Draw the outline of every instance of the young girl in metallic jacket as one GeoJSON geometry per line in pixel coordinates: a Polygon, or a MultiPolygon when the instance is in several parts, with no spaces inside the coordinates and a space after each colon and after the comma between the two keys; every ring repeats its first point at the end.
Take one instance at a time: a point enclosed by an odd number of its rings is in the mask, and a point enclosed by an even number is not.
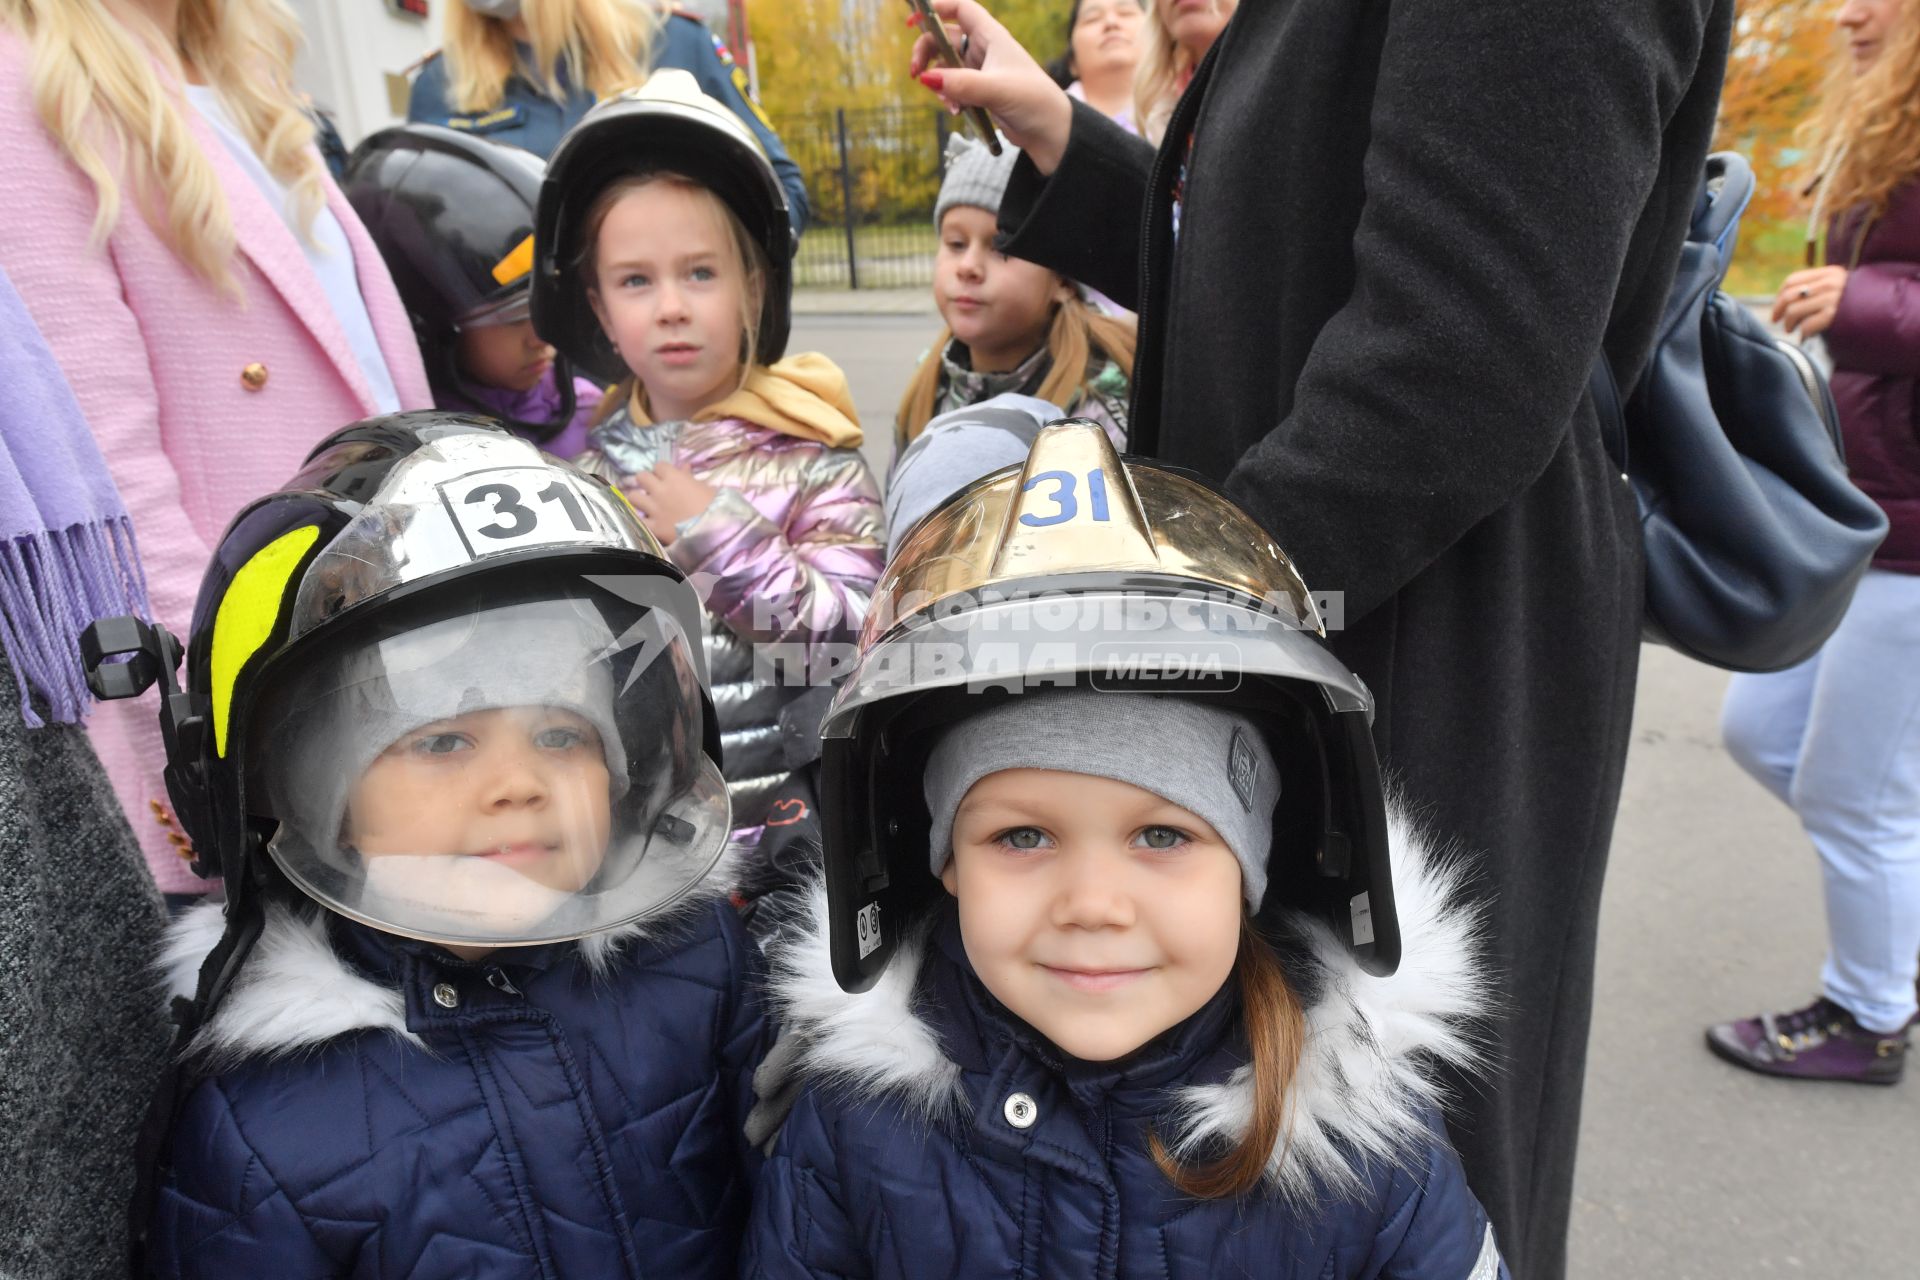
{"type": "Polygon", "coordinates": [[[789,773],[780,714],[822,666],[828,647],[856,638],[882,561],[884,536],[877,486],[858,449],[862,437],[844,374],[817,353],[782,357],[788,334],[792,243],[780,184],[751,134],[680,71],[658,71],[645,88],[600,104],[555,149],[542,195],[537,237],[544,266],[535,284],[534,320],[541,333],[581,365],[619,378],[580,464],[618,485],[679,566],[700,584],[710,617],[706,648],[722,724],[724,759],[740,840],[757,841],[772,792],[789,773]]]}
{"type": "Polygon", "coordinates": [[[1486,994],[1457,872],[1382,805],[1365,689],[1307,633],[1319,620],[1286,559],[1249,518],[1194,480],[1142,464],[1123,469],[1093,424],[1061,424],[1042,431],[1023,474],[992,475],[916,526],[876,593],[932,591],[937,599],[873,641],[824,724],[826,883],[808,918],[772,946],[773,991],[806,1080],[757,1186],[745,1273],[759,1277],[1056,1276],[1190,1278],[1493,1280],[1508,1273],[1440,1122],[1432,1062],[1473,1063],[1471,1020],[1486,994]],[[1154,674],[1175,668],[1215,675],[1167,693],[1154,674]],[[954,645],[976,624],[994,643],[954,645]]]}

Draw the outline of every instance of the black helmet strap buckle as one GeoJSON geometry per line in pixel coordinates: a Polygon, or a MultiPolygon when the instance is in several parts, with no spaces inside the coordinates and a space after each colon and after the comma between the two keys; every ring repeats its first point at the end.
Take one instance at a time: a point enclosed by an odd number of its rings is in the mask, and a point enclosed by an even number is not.
{"type": "Polygon", "coordinates": [[[180,689],[177,674],[182,658],[182,645],[166,628],[129,615],[93,621],[80,635],[80,645],[89,688],[104,701],[136,698],[158,682],[162,690],[160,720],[167,757],[164,778],[175,812],[195,850],[193,870],[204,878],[219,875],[219,869],[203,860],[214,828],[208,795],[205,753],[209,720],[203,699],[180,689]]]}

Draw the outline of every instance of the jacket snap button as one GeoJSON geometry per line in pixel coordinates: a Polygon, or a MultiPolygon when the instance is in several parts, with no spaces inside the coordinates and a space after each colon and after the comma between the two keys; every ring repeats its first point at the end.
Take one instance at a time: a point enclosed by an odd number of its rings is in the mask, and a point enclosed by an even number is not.
{"type": "Polygon", "coordinates": [[[1037,1104],[1028,1094],[1015,1092],[1006,1099],[1003,1108],[1003,1114],[1007,1122],[1016,1129],[1024,1130],[1030,1128],[1038,1118],[1037,1104]]]}
{"type": "Polygon", "coordinates": [[[442,982],[434,987],[432,993],[435,1002],[442,1007],[448,1009],[458,1008],[459,1002],[459,995],[454,986],[448,983],[442,982]]]}
{"type": "Polygon", "coordinates": [[[241,379],[246,389],[253,391],[261,390],[268,382],[268,371],[266,366],[259,362],[253,362],[246,365],[241,372],[241,379]]]}

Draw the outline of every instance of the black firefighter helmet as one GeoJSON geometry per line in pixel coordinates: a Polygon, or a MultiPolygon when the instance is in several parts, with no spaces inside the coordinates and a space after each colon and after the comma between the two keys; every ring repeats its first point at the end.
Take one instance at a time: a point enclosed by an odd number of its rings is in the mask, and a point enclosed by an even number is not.
{"type": "Polygon", "coordinates": [[[587,248],[585,218],[598,197],[614,181],[653,172],[673,172],[709,187],[742,222],[764,260],[767,284],[755,346],[757,361],[771,364],[784,354],[790,331],[795,241],[784,188],[757,139],[729,108],[701,91],[689,72],[666,68],[654,73],[645,85],[597,103],[559,142],[549,157],[535,225],[536,264],[531,308],[536,331],[582,368],[610,383],[629,374],[593,312],[579,273],[587,248]]]}
{"type": "Polygon", "coordinates": [[[1283,550],[1245,513],[1195,475],[1145,460],[1120,460],[1100,427],[1070,419],[1042,429],[1025,464],[977,480],[913,526],[877,585],[856,661],[822,724],[821,809],[833,972],[846,990],[862,990],[876,980],[903,936],[941,889],[928,869],[929,816],[922,785],[927,756],[945,728],[1000,699],[1058,687],[1147,693],[1218,703],[1261,724],[1281,777],[1266,895],[1253,920],[1272,929],[1283,911],[1305,911],[1326,921],[1364,969],[1383,976],[1397,968],[1400,950],[1381,777],[1370,730],[1372,698],[1362,683],[1328,650],[1316,605],[1283,550]]]}
{"type": "Polygon", "coordinates": [[[218,543],[197,600],[183,689],[172,676],[179,648],[164,631],[124,618],[94,625],[84,640],[102,696],[131,696],[156,680],[162,685],[167,786],[201,874],[225,880],[227,931],[207,960],[184,1031],[203,1021],[233,980],[259,932],[265,903],[298,894],[387,932],[455,945],[525,945],[588,935],[664,909],[687,894],[723,853],[730,817],[704,663],[699,599],[616,490],[481,418],[439,410],[365,419],[325,439],[284,487],[244,507],[218,543]],[[577,711],[578,737],[600,744],[607,772],[597,796],[606,816],[583,873],[560,894],[530,891],[508,912],[478,910],[475,900],[500,901],[501,874],[479,885],[460,851],[381,845],[388,857],[344,822],[349,788],[399,736],[463,715],[527,705],[577,711]]]}
{"type": "MultiPolygon", "coordinates": [[[[438,403],[492,413],[459,366],[459,334],[466,328],[527,320],[534,254],[534,220],[545,166],[538,156],[521,149],[436,125],[410,124],[381,130],[366,138],[351,154],[341,186],[383,257],[411,319],[438,403]]],[[[562,355],[553,368],[560,401],[552,419],[539,422],[509,420],[509,425],[537,440],[549,440],[567,425],[576,409],[571,366],[562,355]]]]}

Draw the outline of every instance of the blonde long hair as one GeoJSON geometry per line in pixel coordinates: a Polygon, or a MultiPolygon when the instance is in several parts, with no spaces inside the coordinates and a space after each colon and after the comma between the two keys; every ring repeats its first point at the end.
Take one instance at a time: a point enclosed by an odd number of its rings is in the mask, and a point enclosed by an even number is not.
{"type": "Polygon", "coordinates": [[[1307,1039],[1306,1014],[1271,945],[1260,936],[1250,920],[1243,921],[1235,972],[1239,984],[1250,1059],[1252,1106],[1246,1131],[1230,1149],[1208,1164],[1182,1164],[1155,1131],[1149,1134],[1149,1152],[1164,1176],[1181,1192],[1196,1199],[1228,1199],[1245,1195],[1259,1188],[1277,1151],[1291,1141],[1289,1100],[1307,1039]]]}
{"type": "MultiPolygon", "coordinates": [[[[1159,0],[1145,0],[1146,21],[1143,33],[1144,50],[1134,75],[1134,120],[1143,137],[1157,146],[1162,139],[1180,95],[1183,82],[1197,66],[1197,61],[1190,52],[1176,42],[1166,24],[1161,20],[1159,0]]],[[[1214,0],[1230,16],[1237,7],[1239,0],[1214,0]]]]}
{"type": "Polygon", "coordinates": [[[1845,51],[1839,53],[1823,88],[1819,107],[1803,128],[1802,139],[1813,143],[1814,168],[1809,177],[1817,187],[1814,236],[1825,213],[1864,207],[1871,218],[1883,214],[1893,189],[1920,175],[1920,1],[1905,0],[1898,18],[1876,58],[1864,71],[1857,73],[1845,51]]]}
{"type": "Polygon", "coordinates": [[[556,72],[564,63],[570,84],[604,98],[641,85],[648,79],[652,41],[661,18],[644,0],[525,0],[522,13],[531,37],[533,67],[519,65],[514,38],[503,20],[478,13],[456,0],[445,6],[444,48],[452,105],[462,113],[484,112],[501,105],[508,81],[517,71],[555,101],[565,97],[556,72]]]}
{"type": "MultiPolygon", "coordinates": [[[[1033,395],[1060,406],[1068,406],[1088,382],[1088,366],[1095,352],[1103,353],[1131,380],[1137,341],[1135,322],[1098,313],[1076,294],[1059,304],[1053,315],[1046,344],[1051,360],[1050,371],[1033,395]]],[[[943,371],[942,358],[953,339],[952,330],[943,326],[935,343],[909,383],[897,413],[896,441],[901,447],[919,435],[933,415],[943,371]]]]}
{"type": "Polygon", "coordinates": [[[230,209],[212,164],[187,124],[190,107],[179,92],[188,64],[206,79],[266,169],[289,187],[296,218],[307,229],[325,201],[321,161],[313,148],[314,126],[302,110],[291,79],[299,26],[281,0],[181,0],[177,48],[143,13],[95,0],[0,0],[0,21],[31,42],[31,91],[40,120],[93,186],[98,201],[92,231],[95,247],[104,245],[118,221],[125,187],[162,238],[197,275],[232,293],[237,287],[231,270],[236,240],[230,209]]]}

